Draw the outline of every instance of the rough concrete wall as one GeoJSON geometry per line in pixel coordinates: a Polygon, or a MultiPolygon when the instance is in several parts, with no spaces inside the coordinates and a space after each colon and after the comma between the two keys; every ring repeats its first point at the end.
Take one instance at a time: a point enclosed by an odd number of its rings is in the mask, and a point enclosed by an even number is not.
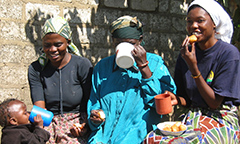
{"type": "Polygon", "coordinates": [[[188,2],[181,0],[2,0],[0,3],[0,17],[1,21],[0,26],[1,30],[0,33],[0,75],[0,99],[2,100],[7,97],[15,97],[25,101],[27,105],[31,105],[31,101],[29,95],[29,88],[27,78],[27,68],[32,61],[36,60],[41,52],[41,40],[40,31],[41,27],[47,18],[59,15],[68,19],[73,33],[73,41],[79,48],[83,56],[89,58],[94,65],[101,59],[110,55],[114,54],[114,48],[111,47],[110,40],[110,36],[108,30],[109,25],[112,21],[121,16],[126,14],[136,16],[145,24],[144,29],[144,39],[146,43],[145,47],[147,51],[156,53],[163,57],[171,73],[173,73],[176,58],[179,52],[178,48],[185,36],[185,23],[184,18],[188,2]]]}
{"type": "Polygon", "coordinates": [[[22,100],[27,104],[28,108],[32,106],[27,78],[27,70],[30,63],[37,59],[41,52],[41,41],[40,30],[45,20],[53,16],[62,16],[69,20],[70,25],[73,32],[73,41],[78,47],[83,56],[89,58],[94,66],[100,59],[114,54],[114,48],[111,47],[111,40],[108,28],[110,23],[117,18],[127,14],[132,16],[136,16],[145,24],[144,29],[144,39],[146,43],[145,48],[148,52],[153,52],[163,57],[172,75],[173,73],[176,60],[179,51],[179,47],[186,34],[185,27],[185,19],[187,5],[191,0],[0,0],[0,75],[0,101],[8,97],[13,97],[22,100]]]}

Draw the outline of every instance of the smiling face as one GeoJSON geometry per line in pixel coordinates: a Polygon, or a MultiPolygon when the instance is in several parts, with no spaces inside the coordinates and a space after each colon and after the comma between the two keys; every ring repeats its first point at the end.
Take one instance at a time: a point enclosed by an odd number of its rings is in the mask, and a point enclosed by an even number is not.
{"type": "Polygon", "coordinates": [[[54,64],[61,63],[64,59],[66,55],[67,51],[67,47],[70,41],[69,39],[69,41],[65,38],[58,34],[54,33],[49,33],[51,34],[46,34],[43,38],[42,42],[43,44],[43,48],[44,52],[49,60],[54,64]]]}
{"type": "Polygon", "coordinates": [[[9,122],[11,125],[15,125],[26,124],[30,123],[29,118],[29,111],[28,113],[26,105],[22,102],[18,100],[13,100],[15,101],[11,101],[8,105],[8,110],[10,114],[11,118],[10,118],[9,122]]]}
{"type": "Polygon", "coordinates": [[[198,40],[197,42],[200,43],[207,43],[211,42],[211,40],[215,41],[215,25],[210,16],[205,10],[200,7],[194,7],[188,12],[187,19],[187,30],[190,35],[194,34],[197,36],[198,40]]]}

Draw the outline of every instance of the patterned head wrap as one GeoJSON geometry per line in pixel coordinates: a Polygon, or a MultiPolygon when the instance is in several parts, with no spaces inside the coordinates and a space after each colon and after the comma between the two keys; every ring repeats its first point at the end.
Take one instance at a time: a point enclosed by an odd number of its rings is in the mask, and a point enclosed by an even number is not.
{"type": "MultiPolygon", "coordinates": [[[[110,27],[110,31],[113,37],[116,38],[132,39],[136,39],[139,40],[141,35],[143,34],[142,23],[136,18],[138,17],[125,16],[123,16],[119,18],[111,23],[110,27]]],[[[141,44],[143,47],[144,43],[143,40],[141,44]]]]}
{"type": "Polygon", "coordinates": [[[220,39],[228,43],[232,42],[231,41],[232,36],[233,32],[233,25],[231,20],[228,14],[219,3],[214,0],[194,0],[189,6],[188,11],[189,13],[189,9],[194,5],[197,5],[203,8],[209,14],[213,21],[216,26],[216,32],[215,37],[218,39],[220,39]]]}
{"type": "MultiPolygon", "coordinates": [[[[46,34],[51,33],[56,33],[67,39],[70,39],[71,41],[71,42],[67,48],[67,51],[76,55],[81,56],[79,51],[77,47],[72,43],[72,38],[71,36],[72,32],[68,23],[64,18],[60,17],[54,17],[56,18],[51,18],[46,21],[42,29],[42,39],[46,34]]],[[[38,59],[39,63],[44,67],[46,64],[48,60],[45,53],[43,53],[38,59]]]]}

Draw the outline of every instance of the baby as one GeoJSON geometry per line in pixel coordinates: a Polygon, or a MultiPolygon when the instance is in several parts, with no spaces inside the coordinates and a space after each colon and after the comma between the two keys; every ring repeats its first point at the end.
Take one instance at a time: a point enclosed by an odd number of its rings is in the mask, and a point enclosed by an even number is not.
{"type": "Polygon", "coordinates": [[[34,123],[30,123],[29,118],[29,113],[26,106],[23,102],[16,99],[7,99],[1,103],[0,106],[0,125],[3,127],[2,132],[1,143],[4,144],[14,144],[18,143],[41,144],[46,143],[49,139],[50,135],[49,132],[45,131],[43,128],[43,121],[41,117],[41,115],[37,115],[34,119],[34,123]]]}

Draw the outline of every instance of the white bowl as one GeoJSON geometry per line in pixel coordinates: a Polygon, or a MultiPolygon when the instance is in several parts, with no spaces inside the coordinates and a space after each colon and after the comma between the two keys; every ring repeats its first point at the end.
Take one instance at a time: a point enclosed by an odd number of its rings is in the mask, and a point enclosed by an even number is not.
{"type": "Polygon", "coordinates": [[[159,130],[160,130],[163,135],[170,136],[178,136],[182,134],[187,130],[187,126],[183,124],[181,124],[185,126],[185,130],[183,131],[174,132],[168,131],[163,130],[163,129],[167,123],[168,124],[171,125],[171,126],[175,124],[177,122],[161,122],[163,123],[159,123],[157,126],[159,130]]]}

